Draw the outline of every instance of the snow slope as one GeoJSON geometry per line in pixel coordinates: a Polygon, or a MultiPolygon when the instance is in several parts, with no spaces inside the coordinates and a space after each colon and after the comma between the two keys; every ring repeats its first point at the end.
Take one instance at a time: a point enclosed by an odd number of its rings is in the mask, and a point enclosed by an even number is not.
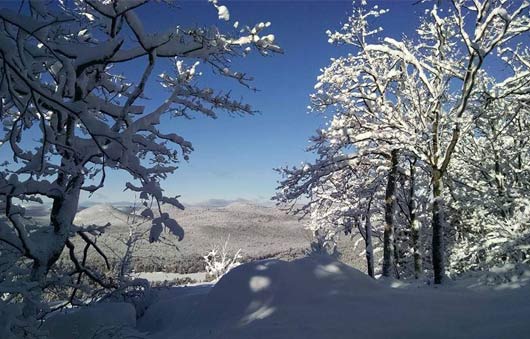
{"type": "Polygon", "coordinates": [[[530,338],[530,290],[526,288],[511,290],[476,290],[453,286],[438,288],[426,286],[420,287],[392,288],[386,283],[376,282],[360,272],[332,258],[321,256],[312,256],[289,262],[274,260],[260,261],[242,265],[231,271],[210,289],[208,285],[165,290],[163,297],[149,308],[144,316],[138,320],[138,329],[150,333],[150,338],[228,338],[232,339],[295,338],[371,338],[375,339],[398,338],[416,339],[431,338],[493,339],[506,338],[530,338]]]}

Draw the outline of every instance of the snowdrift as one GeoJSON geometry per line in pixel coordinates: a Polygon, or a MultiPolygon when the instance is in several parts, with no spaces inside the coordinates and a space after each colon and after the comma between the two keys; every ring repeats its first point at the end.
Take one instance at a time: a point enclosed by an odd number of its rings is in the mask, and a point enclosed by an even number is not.
{"type": "Polygon", "coordinates": [[[375,281],[364,274],[338,261],[326,256],[311,256],[291,262],[276,260],[265,260],[237,267],[222,278],[213,288],[209,294],[207,303],[203,305],[199,312],[210,317],[208,323],[214,323],[226,321],[238,323],[242,326],[250,325],[255,321],[264,319],[285,305],[291,305],[311,303],[317,305],[326,301],[374,293],[381,288],[375,281]]]}
{"type": "Polygon", "coordinates": [[[311,338],[372,338],[376,339],[397,338],[417,339],[430,338],[481,338],[530,338],[530,294],[528,289],[504,291],[478,291],[455,287],[436,288],[427,286],[398,289],[389,287],[371,279],[362,273],[331,258],[323,256],[313,256],[289,262],[270,260],[251,263],[240,266],[227,274],[212,288],[198,287],[199,293],[191,287],[184,289],[174,289],[175,297],[168,290],[160,302],[149,308],[140,323],[140,330],[149,332],[152,338],[225,338],[230,339],[311,338]]]}
{"type": "Polygon", "coordinates": [[[54,314],[48,319],[44,323],[43,329],[49,333],[49,338],[58,339],[90,339],[95,338],[104,339],[126,335],[134,335],[138,332],[133,329],[136,325],[136,313],[134,308],[131,304],[125,303],[101,303],[93,306],[71,310],[66,313],[60,313],[54,314]]]}

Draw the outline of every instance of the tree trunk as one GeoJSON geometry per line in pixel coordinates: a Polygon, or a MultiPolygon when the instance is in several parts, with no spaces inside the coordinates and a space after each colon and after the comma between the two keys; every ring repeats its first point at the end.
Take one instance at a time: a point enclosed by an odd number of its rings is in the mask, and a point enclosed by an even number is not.
{"type": "Polygon", "coordinates": [[[395,278],[400,279],[400,273],[399,269],[400,263],[400,256],[399,249],[400,247],[398,242],[399,238],[399,234],[394,230],[394,242],[393,246],[394,264],[395,278]]]}
{"type": "Polygon", "coordinates": [[[393,268],[394,242],[394,221],[395,199],[395,192],[397,176],[398,160],[398,150],[393,150],[391,153],[391,166],[388,177],[385,198],[385,218],[383,259],[383,270],[382,275],[389,278],[392,274],[393,268]]]}
{"type": "Polygon", "coordinates": [[[444,250],[444,225],[442,197],[442,173],[439,169],[434,168],[432,173],[433,195],[433,200],[432,237],[432,261],[434,273],[434,284],[440,284],[443,282],[445,275],[444,250]]]}
{"type": "Polygon", "coordinates": [[[422,259],[421,257],[419,240],[420,236],[420,225],[417,219],[416,211],[417,207],[415,187],[415,177],[416,173],[415,160],[410,165],[410,192],[409,204],[410,222],[410,226],[412,242],[413,255],[414,267],[414,273],[415,279],[419,279],[422,274],[422,259]]]}
{"type": "Polygon", "coordinates": [[[22,310],[22,314],[25,319],[34,319],[40,313],[41,309],[41,305],[40,303],[42,291],[42,286],[44,286],[46,276],[49,268],[47,268],[45,263],[43,263],[36,259],[34,259],[30,276],[30,281],[34,282],[39,284],[29,289],[29,295],[24,296],[24,301],[22,310]]]}
{"type": "Polygon", "coordinates": [[[366,251],[367,269],[368,275],[373,278],[375,278],[374,269],[373,243],[372,236],[372,228],[370,220],[370,216],[371,215],[367,214],[365,224],[365,245],[366,251]]]}
{"type": "Polygon", "coordinates": [[[29,280],[38,284],[29,290],[33,297],[24,299],[23,315],[27,318],[37,316],[41,310],[39,302],[42,298],[40,296],[46,283],[46,278],[50,269],[60,257],[70,233],[75,215],[77,211],[81,187],[83,180],[82,175],[72,179],[71,186],[63,197],[54,199],[50,216],[50,223],[53,227],[53,232],[45,233],[41,240],[46,243],[45,251],[38,251],[39,255],[33,258],[32,268],[29,280]]]}

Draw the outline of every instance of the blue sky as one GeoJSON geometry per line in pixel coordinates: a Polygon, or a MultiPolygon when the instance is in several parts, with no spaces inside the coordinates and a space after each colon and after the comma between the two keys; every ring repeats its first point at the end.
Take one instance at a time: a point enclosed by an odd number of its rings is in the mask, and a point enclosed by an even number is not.
{"type": "MultiPolygon", "coordinates": [[[[281,166],[298,164],[302,161],[311,159],[311,155],[305,152],[309,138],[317,128],[323,126],[324,120],[319,114],[307,112],[309,97],[321,68],[329,64],[329,58],[347,53],[347,49],[330,45],[327,41],[326,29],[339,29],[353,7],[350,1],[218,1],[230,8],[231,22],[225,23],[218,21],[215,8],[205,1],[187,1],[179,4],[180,8],[161,12],[150,8],[140,13],[146,20],[151,29],[169,27],[173,25],[204,25],[216,24],[230,31],[234,21],[250,25],[263,21],[273,23],[269,29],[284,50],[284,54],[271,57],[251,56],[235,63],[239,69],[248,73],[255,78],[253,85],[259,89],[257,93],[235,85],[226,79],[219,80],[208,76],[208,71],[204,72],[208,85],[220,89],[230,88],[235,98],[241,97],[261,113],[254,116],[232,117],[222,114],[215,120],[199,116],[192,120],[178,119],[169,119],[163,124],[191,141],[195,149],[189,162],[182,162],[179,169],[163,185],[169,195],[179,194],[184,202],[196,202],[212,199],[234,199],[269,200],[273,194],[279,177],[273,168],[281,166]]],[[[385,29],[387,35],[398,36],[411,33],[422,9],[408,1],[382,1],[373,3],[390,9],[390,13],[382,17],[381,24],[385,29]]],[[[131,200],[131,192],[122,192],[124,179],[120,173],[110,174],[107,187],[93,196],[93,200],[131,200]]],[[[164,98],[156,87],[148,93],[154,101],[164,98]]]]}
{"type": "MultiPolygon", "coordinates": [[[[263,57],[256,54],[234,62],[235,68],[255,77],[253,84],[260,91],[254,92],[236,84],[228,79],[220,79],[211,75],[207,68],[200,69],[204,72],[203,83],[216,89],[231,90],[234,98],[241,97],[255,109],[261,111],[257,115],[244,117],[232,117],[222,114],[215,120],[197,115],[191,120],[176,118],[163,121],[164,129],[178,133],[192,142],[195,149],[188,162],[182,162],[179,169],[162,184],[168,195],[181,195],[182,202],[191,203],[212,199],[234,199],[269,200],[274,193],[279,177],[273,168],[288,165],[295,165],[311,159],[312,155],[305,153],[309,137],[324,124],[324,116],[307,112],[309,97],[321,68],[328,64],[330,58],[346,54],[348,49],[328,44],[325,31],[339,29],[346,20],[352,8],[352,1],[219,1],[219,5],[226,5],[230,11],[230,22],[218,21],[216,9],[206,0],[179,1],[177,9],[150,4],[139,13],[147,26],[147,30],[166,30],[177,25],[186,26],[220,25],[221,30],[233,30],[233,22],[237,20],[242,25],[268,21],[272,23],[269,32],[274,34],[278,43],[284,50],[284,54],[271,57],[263,57]]],[[[371,1],[381,7],[390,9],[390,13],[384,15],[376,25],[385,28],[384,35],[399,37],[403,34],[411,35],[424,6],[413,6],[413,1],[403,0],[389,1],[371,1]]],[[[134,198],[130,191],[123,192],[124,183],[128,179],[121,171],[108,174],[106,187],[93,195],[90,200],[101,201],[126,201],[134,198]]],[[[147,109],[165,98],[163,90],[153,83],[147,89],[147,94],[152,100],[147,109]]],[[[123,70],[133,78],[138,77],[139,65],[130,65],[123,70]]],[[[0,7],[12,6],[14,2],[0,2],[0,7]]]]}

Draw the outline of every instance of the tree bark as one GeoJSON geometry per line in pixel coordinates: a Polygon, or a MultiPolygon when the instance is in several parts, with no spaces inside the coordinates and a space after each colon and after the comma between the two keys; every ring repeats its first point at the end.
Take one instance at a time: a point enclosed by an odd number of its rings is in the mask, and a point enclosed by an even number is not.
{"type": "Polygon", "coordinates": [[[397,176],[398,160],[398,150],[391,150],[391,166],[388,177],[385,198],[385,222],[383,246],[383,270],[382,275],[386,277],[391,277],[393,270],[394,242],[394,222],[395,200],[395,192],[397,176]]]}
{"type": "Polygon", "coordinates": [[[399,238],[399,234],[394,228],[393,250],[394,260],[394,264],[395,278],[400,279],[400,273],[399,269],[400,265],[400,256],[399,249],[400,247],[398,242],[399,238]]]}
{"type": "Polygon", "coordinates": [[[366,251],[367,269],[368,275],[373,278],[375,278],[374,267],[373,245],[372,232],[372,228],[370,220],[370,215],[369,212],[366,216],[365,225],[365,245],[366,251]]]}
{"type": "Polygon", "coordinates": [[[416,169],[415,165],[416,161],[414,160],[410,165],[410,181],[409,202],[410,226],[412,242],[413,255],[414,269],[414,273],[415,279],[419,279],[422,274],[422,259],[421,257],[419,240],[420,236],[420,225],[417,219],[416,211],[417,209],[417,205],[415,188],[416,180],[416,169]]]}
{"type": "Polygon", "coordinates": [[[433,195],[433,200],[432,237],[432,262],[434,274],[434,284],[440,284],[443,282],[445,276],[444,249],[444,223],[442,197],[442,173],[439,169],[434,168],[432,173],[433,195]]]}

